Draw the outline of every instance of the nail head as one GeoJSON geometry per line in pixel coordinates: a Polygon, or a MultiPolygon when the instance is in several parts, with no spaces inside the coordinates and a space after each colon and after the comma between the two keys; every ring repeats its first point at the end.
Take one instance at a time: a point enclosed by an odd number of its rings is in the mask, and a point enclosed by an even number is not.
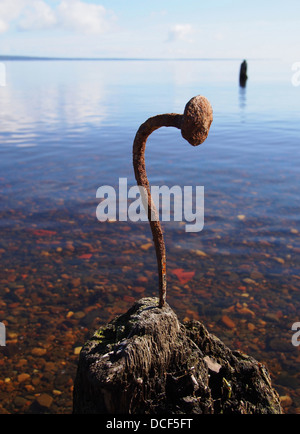
{"type": "Polygon", "coordinates": [[[203,143],[206,139],[208,135],[211,124],[213,120],[213,111],[211,106],[208,100],[203,96],[199,95],[192,98],[186,105],[184,113],[183,118],[181,129],[181,133],[183,138],[187,140],[192,146],[197,146],[203,143]]]}

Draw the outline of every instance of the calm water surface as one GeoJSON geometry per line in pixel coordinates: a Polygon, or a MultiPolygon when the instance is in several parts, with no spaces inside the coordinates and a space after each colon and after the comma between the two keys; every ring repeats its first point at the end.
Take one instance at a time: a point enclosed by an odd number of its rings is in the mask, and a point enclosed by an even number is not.
{"type": "Polygon", "coordinates": [[[116,222],[99,223],[96,218],[96,190],[103,185],[118,186],[119,178],[127,177],[129,187],[135,185],[132,164],[132,143],[139,125],[155,114],[173,112],[182,113],[186,102],[195,95],[202,94],[210,100],[214,111],[214,121],[207,141],[201,147],[191,148],[176,129],[161,129],[152,134],[148,141],[146,153],[147,171],[151,183],[157,185],[197,185],[205,187],[205,226],[201,233],[186,233],[182,223],[164,222],[168,267],[168,301],[181,320],[197,318],[229,345],[250,354],[267,365],[288,413],[300,412],[300,353],[292,344],[292,324],[300,320],[299,225],[300,89],[291,84],[291,65],[273,61],[248,61],[249,80],[245,89],[238,86],[239,61],[6,61],[7,86],[0,88],[0,258],[0,320],[6,325],[7,345],[0,350],[0,413],[70,413],[72,409],[72,389],[79,349],[97,326],[126,311],[139,297],[157,295],[156,261],[148,223],[116,222]],[[41,393],[48,395],[48,407],[41,407],[37,399],[41,393]],[[234,327],[225,326],[225,316],[232,320],[234,327]]]}

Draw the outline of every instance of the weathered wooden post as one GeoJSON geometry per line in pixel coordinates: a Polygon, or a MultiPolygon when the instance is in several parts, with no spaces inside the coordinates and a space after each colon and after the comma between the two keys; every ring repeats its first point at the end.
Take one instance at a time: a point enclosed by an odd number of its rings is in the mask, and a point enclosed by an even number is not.
{"type": "Polygon", "coordinates": [[[248,77],[247,72],[247,68],[248,66],[246,60],[244,60],[241,65],[240,68],[240,86],[245,88],[248,77]]]}

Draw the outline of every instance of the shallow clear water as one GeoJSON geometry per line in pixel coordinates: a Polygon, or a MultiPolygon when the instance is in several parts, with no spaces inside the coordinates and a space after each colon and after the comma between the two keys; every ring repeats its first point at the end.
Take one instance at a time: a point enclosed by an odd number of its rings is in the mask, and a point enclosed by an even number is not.
{"type": "Polygon", "coordinates": [[[279,393],[293,398],[286,412],[298,412],[300,401],[299,350],[291,344],[293,322],[300,321],[299,268],[300,249],[299,198],[300,89],[291,84],[291,65],[275,61],[248,61],[249,80],[245,89],[238,85],[239,61],[223,61],[6,61],[7,86],[0,88],[0,251],[2,267],[0,273],[0,319],[6,326],[8,338],[0,366],[2,386],[0,410],[14,413],[38,411],[34,403],[38,393],[49,393],[54,400],[48,412],[70,412],[72,385],[78,356],[74,352],[97,326],[130,307],[134,299],[157,294],[156,261],[148,223],[119,222],[101,223],[96,219],[96,190],[103,185],[118,186],[119,178],[128,178],[128,187],[135,185],[132,163],[132,143],[139,125],[155,114],[174,112],[182,113],[188,100],[199,93],[206,96],[213,105],[214,119],[208,139],[201,147],[193,148],[184,141],[178,130],[167,128],[154,132],[148,140],[146,152],[147,173],[151,184],[205,186],[205,224],[202,233],[186,233],[181,223],[164,222],[168,267],[168,301],[181,319],[192,317],[201,321],[227,343],[248,353],[268,365],[279,393]],[[235,328],[227,329],[222,320],[225,314],[235,322],[235,328]],[[31,378],[21,383],[17,376],[25,370],[31,378]],[[31,351],[37,347],[46,351],[42,358],[31,351]],[[192,278],[184,279],[184,272],[192,273],[192,278]]]}

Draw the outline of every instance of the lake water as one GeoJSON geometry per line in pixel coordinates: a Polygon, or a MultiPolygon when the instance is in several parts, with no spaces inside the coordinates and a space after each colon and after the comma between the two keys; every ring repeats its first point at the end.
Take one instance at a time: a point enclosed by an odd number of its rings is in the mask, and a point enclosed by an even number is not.
{"type": "Polygon", "coordinates": [[[138,127],[152,115],[173,112],[182,113],[189,99],[198,94],[208,97],[214,111],[214,119],[208,139],[201,147],[193,148],[185,142],[177,129],[164,128],[154,132],[148,140],[146,154],[147,174],[152,185],[204,186],[205,220],[203,231],[189,234],[181,222],[163,222],[167,253],[168,288],[167,301],[181,319],[197,319],[232,348],[246,352],[266,364],[271,373],[273,384],[282,397],[286,413],[300,413],[300,349],[292,344],[292,325],[300,320],[300,205],[299,196],[300,130],[300,88],[292,85],[291,65],[276,61],[248,61],[249,79],[245,88],[240,87],[238,81],[240,61],[159,61],[108,61],[5,61],[6,87],[0,87],[1,102],[0,109],[0,320],[6,327],[6,347],[0,347],[0,413],[72,413],[72,389],[79,349],[96,328],[127,310],[135,300],[145,296],[158,296],[156,261],[149,224],[145,222],[99,222],[96,217],[96,190],[103,185],[118,187],[119,178],[127,178],[129,188],[135,184],[132,162],[132,143],[138,127]],[[47,395],[42,406],[39,400],[40,394],[47,395]]]}

